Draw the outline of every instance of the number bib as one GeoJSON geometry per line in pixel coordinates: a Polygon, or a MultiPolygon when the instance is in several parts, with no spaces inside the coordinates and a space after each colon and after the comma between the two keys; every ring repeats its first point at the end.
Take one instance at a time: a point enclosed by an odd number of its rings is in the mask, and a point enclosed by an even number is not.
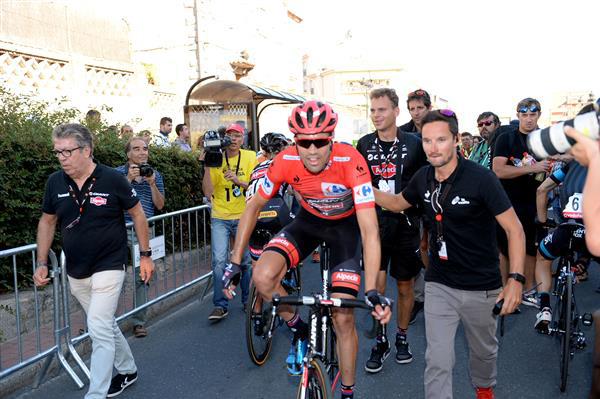
{"type": "Polygon", "coordinates": [[[567,218],[580,219],[582,218],[582,209],[583,193],[574,193],[569,199],[567,204],[564,209],[562,213],[563,217],[567,218]]]}

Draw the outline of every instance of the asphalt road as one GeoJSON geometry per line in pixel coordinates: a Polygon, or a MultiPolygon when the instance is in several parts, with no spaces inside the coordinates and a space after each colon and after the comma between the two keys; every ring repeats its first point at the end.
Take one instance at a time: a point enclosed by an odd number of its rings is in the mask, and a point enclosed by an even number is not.
{"type": "MultiPolygon", "coordinates": [[[[299,378],[288,376],[285,364],[291,334],[284,328],[277,329],[271,356],[264,366],[257,367],[251,363],[247,353],[244,334],[244,314],[238,298],[230,307],[229,317],[216,324],[209,323],[207,317],[212,309],[210,298],[202,303],[195,301],[149,326],[149,335],[144,339],[129,338],[139,371],[138,381],[118,397],[123,398],[214,398],[223,399],[246,398],[294,398],[299,378]]],[[[558,388],[559,367],[557,342],[552,337],[539,335],[532,329],[536,310],[522,305],[523,314],[507,317],[505,335],[501,337],[498,364],[498,383],[495,393],[497,399],[512,398],[526,399],[553,398],[587,399],[591,380],[593,328],[584,328],[589,344],[585,350],[578,351],[572,361],[567,391],[561,394],[558,388]]],[[[394,353],[387,359],[381,372],[374,375],[367,374],[363,368],[370,351],[371,343],[363,334],[371,323],[366,311],[358,310],[357,321],[359,336],[356,398],[423,398],[423,381],[425,342],[423,314],[419,315],[415,324],[409,328],[409,340],[415,361],[405,366],[394,362],[394,353]]],[[[39,389],[21,394],[18,398],[83,398],[87,387],[79,391],[72,381],[64,374],[42,384],[39,389]]],[[[468,376],[467,359],[468,350],[461,328],[456,336],[456,365],[454,369],[454,398],[475,398],[468,376]]],[[[591,311],[600,306],[600,294],[593,292],[600,284],[600,269],[595,265],[590,270],[590,280],[575,287],[580,312],[591,311]]],[[[304,292],[318,291],[318,266],[307,262],[303,269],[304,292]]]]}

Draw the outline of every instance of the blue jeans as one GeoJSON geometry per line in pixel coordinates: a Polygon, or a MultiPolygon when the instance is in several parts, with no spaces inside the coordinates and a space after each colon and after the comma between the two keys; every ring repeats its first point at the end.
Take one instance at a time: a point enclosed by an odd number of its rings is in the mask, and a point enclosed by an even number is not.
{"type": "MultiPolygon", "coordinates": [[[[228,300],[222,292],[223,286],[222,277],[229,258],[230,248],[230,237],[235,238],[239,220],[227,220],[211,218],[211,263],[213,275],[213,303],[215,307],[219,307],[227,310],[228,306],[228,300]]],[[[251,260],[248,248],[246,248],[243,254],[242,261],[240,265],[242,272],[240,283],[242,294],[242,303],[245,304],[247,300],[249,292],[249,285],[251,277],[251,260]]]]}

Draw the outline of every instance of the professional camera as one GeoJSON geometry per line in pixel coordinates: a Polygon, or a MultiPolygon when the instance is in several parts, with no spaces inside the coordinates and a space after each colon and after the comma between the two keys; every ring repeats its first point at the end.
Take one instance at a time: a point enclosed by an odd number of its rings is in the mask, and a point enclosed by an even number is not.
{"type": "Polygon", "coordinates": [[[527,145],[531,152],[535,155],[537,159],[544,159],[550,156],[566,152],[576,141],[566,135],[564,131],[564,126],[569,126],[589,137],[598,140],[600,128],[600,110],[598,104],[594,104],[592,111],[578,115],[575,118],[564,121],[543,129],[539,129],[529,134],[527,138],[527,145]]]}
{"type": "Polygon", "coordinates": [[[153,169],[150,165],[146,163],[143,163],[136,167],[138,167],[140,171],[140,176],[145,177],[149,177],[153,175],[154,173],[153,169]]]}
{"type": "Polygon", "coordinates": [[[231,144],[231,139],[227,136],[221,137],[218,132],[212,131],[207,131],[204,136],[203,142],[204,144],[205,156],[204,160],[207,167],[221,167],[223,160],[223,149],[231,144]]]}

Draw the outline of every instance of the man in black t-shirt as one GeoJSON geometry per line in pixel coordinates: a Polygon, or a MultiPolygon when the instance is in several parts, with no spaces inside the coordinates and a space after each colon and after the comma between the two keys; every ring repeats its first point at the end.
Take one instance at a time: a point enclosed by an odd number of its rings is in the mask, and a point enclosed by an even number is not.
{"type": "Polygon", "coordinates": [[[85,398],[100,398],[116,396],[137,379],[137,369],[130,349],[117,324],[114,317],[125,275],[125,265],[127,261],[127,239],[124,218],[124,209],[131,215],[140,245],[140,277],[147,284],[153,271],[146,218],[136,194],[123,175],[113,169],[94,162],[92,136],[87,128],[78,124],[59,125],[52,133],[54,151],[63,169],[52,174],[47,181],[43,203],[43,213],[38,225],[37,242],[37,266],[33,278],[37,286],[48,284],[47,256],[54,237],[55,227],[59,223],[62,239],[62,247],[66,255],[66,268],[71,292],[81,304],[87,316],[87,324],[93,345],[90,369],[90,386],[85,398]],[[111,379],[114,365],[118,373],[111,379]]]}
{"type": "Polygon", "coordinates": [[[430,111],[423,121],[423,147],[431,166],[421,167],[401,194],[394,195],[375,190],[377,204],[398,213],[415,205],[422,206],[426,223],[430,231],[430,264],[425,275],[425,316],[427,345],[425,379],[425,399],[452,398],[452,369],[454,362],[454,339],[458,324],[462,322],[469,347],[469,372],[479,398],[493,398],[492,390],[496,383],[496,363],[498,344],[496,337],[496,322],[491,310],[499,300],[504,299],[501,315],[512,312],[520,301],[524,278],[522,274],[525,252],[523,231],[507,197],[498,180],[491,171],[471,161],[463,159],[457,155],[458,137],[458,123],[455,115],[451,110],[430,111]],[[508,234],[511,259],[511,275],[503,291],[498,264],[495,228],[496,220],[508,234]]]}
{"type": "MultiPolygon", "coordinates": [[[[518,102],[517,113],[519,124],[518,129],[508,131],[497,137],[492,164],[492,169],[500,180],[524,229],[526,240],[526,251],[525,274],[527,281],[526,291],[533,288],[536,251],[536,230],[535,226],[536,206],[536,189],[544,179],[544,173],[550,170],[550,163],[546,160],[536,163],[529,151],[526,143],[528,134],[537,128],[537,122],[541,113],[541,105],[536,99],[527,98],[518,102]]],[[[498,244],[501,255],[501,270],[503,274],[503,280],[506,280],[508,258],[507,240],[500,227],[498,227],[498,244]]],[[[523,304],[537,306],[537,301],[534,294],[530,292],[523,297],[523,304]]]]}
{"type": "MultiPolygon", "coordinates": [[[[370,94],[371,106],[371,119],[377,130],[363,137],[358,141],[357,149],[364,157],[369,168],[373,185],[383,191],[395,194],[401,192],[415,172],[427,163],[420,140],[415,136],[402,131],[396,127],[396,119],[399,113],[397,93],[392,88],[374,89],[370,94]]],[[[388,263],[391,275],[396,281],[398,295],[397,308],[396,361],[401,364],[411,363],[412,357],[407,339],[407,331],[414,300],[413,291],[414,279],[423,267],[419,252],[419,222],[416,210],[411,210],[401,215],[376,207],[379,225],[382,257],[377,282],[377,291],[383,295],[385,291],[388,263]]],[[[379,372],[390,351],[390,344],[386,336],[385,327],[381,326],[378,331],[375,345],[372,349],[370,357],[365,366],[366,371],[373,373],[379,372]]]]}

